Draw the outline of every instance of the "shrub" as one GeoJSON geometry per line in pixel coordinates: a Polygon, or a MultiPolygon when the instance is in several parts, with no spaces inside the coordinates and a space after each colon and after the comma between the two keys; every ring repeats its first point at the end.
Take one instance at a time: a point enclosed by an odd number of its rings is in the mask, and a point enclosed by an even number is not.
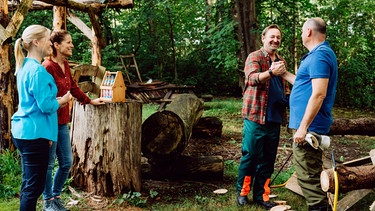
{"type": "Polygon", "coordinates": [[[21,184],[21,178],[22,174],[20,158],[18,151],[10,151],[9,149],[5,149],[0,155],[0,197],[1,199],[5,199],[13,197],[19,192],[21,184]]]}

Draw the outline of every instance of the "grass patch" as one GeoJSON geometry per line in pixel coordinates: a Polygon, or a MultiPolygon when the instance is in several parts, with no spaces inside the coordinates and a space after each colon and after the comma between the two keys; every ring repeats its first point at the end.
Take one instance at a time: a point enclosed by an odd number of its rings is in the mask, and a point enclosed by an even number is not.
{"type": "Polygon", "coordinates": [[[0,211],[15,211],[19,210],[19,199],[17,198],[11,198],[7,199],[1,199],[0,202],[0,211]]]}

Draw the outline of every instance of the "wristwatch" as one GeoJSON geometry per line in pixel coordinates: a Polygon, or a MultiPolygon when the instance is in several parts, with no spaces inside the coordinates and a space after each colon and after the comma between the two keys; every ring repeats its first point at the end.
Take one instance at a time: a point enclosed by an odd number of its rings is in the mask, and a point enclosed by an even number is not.
{"type": "Polygon", "coordinates": [[[269,69],[268,72],[272,78],[274,76],[271,69],[269,69]]]}

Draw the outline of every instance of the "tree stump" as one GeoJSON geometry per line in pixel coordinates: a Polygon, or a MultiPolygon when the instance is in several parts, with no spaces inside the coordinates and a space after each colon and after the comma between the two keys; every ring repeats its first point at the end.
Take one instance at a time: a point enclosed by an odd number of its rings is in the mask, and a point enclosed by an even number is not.
{"type": "Polygon", "coordinates": [[[194,95],[190,94],[180,94],[171,102],[165,110],[156,112],[146,119],[142,125],[142,153],[148,158],[151,163],[163,163],[178,158],[187,145],[192,133],[192,128],[199,120],[203,112],[203,102],[194,95]]]}
{"type": "MultiPolygon", "coordinates": [[[[352,190],[367,189],[375,188],[375,165],[370,165],[368,166],[349,167],[343,166],[337,166],[338,179],[339,183],[339,193],[345,193],[352,190]]],[[[334,177],[334,173],[332,169],[328,169],[321,172],[321,186],[324,192],[329,192],[334,193],[335,188],[334,177]]]]}
{"type": "Polygon", "coordinates": [[[88,105],[81,105],[77,102],[74,102],[71,129],[71,137],[73,156],[74,159],[71,174],[73,178],[73,185],[87,192],[92,192],[97,195],[106,196],[111,196],[120,194],[131,190],[140,191],[141,187],[141,146],[142,104],[138,102],[110,103],[98,106],[88,105]]]}

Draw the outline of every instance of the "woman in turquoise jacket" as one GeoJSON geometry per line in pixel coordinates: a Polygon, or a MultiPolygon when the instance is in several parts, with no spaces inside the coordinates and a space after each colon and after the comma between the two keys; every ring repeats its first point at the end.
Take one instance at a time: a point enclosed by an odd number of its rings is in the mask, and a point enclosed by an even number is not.
{"type": "Polygon", "coordinates": [[[69,92],[60,98],[56,99],[57,89],[54,79],[41,64],[42,58],[50,54],[52,50],[50,38],[50,30],[44,26],[38,25],[31,25],[24,30],[21,38],[17,39],[15,45],[15,49],[16,69],[15,73],[17,82],[18,96],[19,103],[17,112],[12,116],[11,125],[12,141],[20,152],[22,163],[22,182],[20,198],[20,210],[35,211],[37,200],[43,190],[45,182],[49,155],[49,147],[52,143],[57,141],[57,111],[59,107],[65,106],[72,98],[69,92]],[[23,55],[22,47],[27,53],[27,58],[23,55]]]}

